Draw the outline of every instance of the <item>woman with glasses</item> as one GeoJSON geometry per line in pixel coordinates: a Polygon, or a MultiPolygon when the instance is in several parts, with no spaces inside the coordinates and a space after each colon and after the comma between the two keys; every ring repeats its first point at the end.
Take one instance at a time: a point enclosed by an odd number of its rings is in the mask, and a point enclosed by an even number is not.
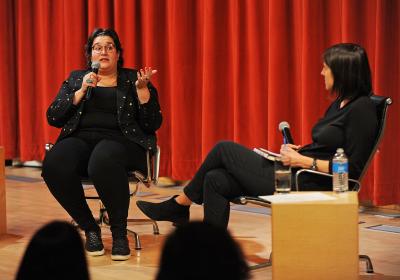
{"type": "Polygon", "coordinates": [[[96,29],[88,39],[85,49],[88,69],[73,71],[63,83],[55,99],[47,111],[47,120],[51,126],[62,128],[57,142],[46,155],[43,164],[42,175],[50,191],[61,205],[85,232],[86,237],[85,248],[88,254],[94,256],[104,255],[104,250],[100,229],[91,212],[85,199],[81,181],[81,176],[89,176],[108,212],[110,221],[113,241],[111,259],[116,260],[126,260],[131,256],[127,236],[127,220],[129,204],[129,187],[127,170],[138,170],[146,174],[146,151],[156,150],[156,131],[163,122],[156,88],[150,82],[151,76],[157,72],[149,67],[138,70],[123,68],[123,51],[117,33],[111,29],[96,29]],[[99,71],[92,71],[95,64],[99,71]]]}

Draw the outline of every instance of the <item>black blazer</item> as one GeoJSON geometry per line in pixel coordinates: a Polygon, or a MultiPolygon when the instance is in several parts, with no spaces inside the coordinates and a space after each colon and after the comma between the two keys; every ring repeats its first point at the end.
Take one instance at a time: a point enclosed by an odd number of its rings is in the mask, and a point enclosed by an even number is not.
{"type": "MultiPolygon", "coordinates": [[[[155,150],[156,146],[156,136],[155,132],[161,125],[162,121],[162,117],[156,88],[149,83],[148,86],[150,93],[150,98],[148,103],[140,104],[137,95],[135,84],[137,77],[137,70],[122,68],[118,69],[117,88],[117,113],[119,126],[123,134],[129,139],[140,145],[147,150],[155,150]]],[[[75,92],[81,88],[82,80],[84,76],[90,70],[80,70],[71,72],[67,80],[64,81],[56,97],[47,110],[47,119],[49,124],[62,129],[57,142],[73,133],[77,128],[85,105],[85,101],[84,97],[77,106],[73,104],[73,97],[75,92]]]]}

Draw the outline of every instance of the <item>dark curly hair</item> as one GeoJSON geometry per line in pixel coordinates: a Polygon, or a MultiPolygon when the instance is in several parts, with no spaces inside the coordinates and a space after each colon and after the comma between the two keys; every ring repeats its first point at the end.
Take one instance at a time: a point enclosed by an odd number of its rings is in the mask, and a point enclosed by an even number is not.
{"type": "Polygon", "coordinates": [[[359,45],[352,43],[340,43],[330,47],[323,53],[323,61],[328,65],[332,72],[334,80],[332,91],[337,93],[340,99],[353,99],[359,96],[372,94],[372,89],[371,72],[367,54],[364,48],[359,45]]]}
{"type": "Polygon", "coordinates": [[[101,36],[108,36],[112,38],[116,49],[119,54],[119,58],[117,64],[118,68],[121,68],[123,65],[123,51],[118,35],[115,30],[109,28],[107,29],[100,28],[96,28],[89,37],[85,46],[85,54],[88,68],[90,68],[92,63],[91,59],[92,55],[92,51],[93,43],[96,37],[101,36]]]}

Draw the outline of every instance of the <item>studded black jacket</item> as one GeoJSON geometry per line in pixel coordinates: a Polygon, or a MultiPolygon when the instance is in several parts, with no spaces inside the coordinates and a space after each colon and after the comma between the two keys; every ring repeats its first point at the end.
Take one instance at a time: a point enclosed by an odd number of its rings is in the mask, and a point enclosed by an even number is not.
{"type": "MultiPolygon", "coordinates": [[[[137,95],[135,84],[137,77],[137,70],[124,68],[118,69],[117,88],[117,108],[118,124],[122,132],[127,138],[143,147],[145,149],[150,151],[155,150],[157,142],[155,131],[161,126],[162,121],[162,117],[156,88],[149,82],[148,86],[150,93],[150,98],[148,102],[144,104],[140,104],[137,95]]],[[[78,127],[79,123],[85,104],[85,98],[77,105],[73,105],[73,97],[75,92],[81,88],[83,78],[90,70],[78,70],[72,72],[68,78],[64,81],[56,97],[47,110],[47,118],[49,125],[62,128],[59,136],[57,142],[71,135],[78,127]]]]}

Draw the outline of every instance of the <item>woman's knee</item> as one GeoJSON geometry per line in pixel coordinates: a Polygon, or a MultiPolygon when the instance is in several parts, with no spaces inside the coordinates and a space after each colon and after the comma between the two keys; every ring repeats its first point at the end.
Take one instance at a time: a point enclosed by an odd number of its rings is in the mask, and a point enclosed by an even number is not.
{"type": "Polygon", "coordinates": [[[87,169],[89,177],[93,178],[93,177],[98,175],[99,174],[107,174],[108,169],[109,169],[112,164],[110,166],[110,162],[107,158],[107,157],[100,155],[98,155],[94,157],[92,156],[88,163],[88,169],[87,169]]]}
{"type": "Polygon", "coordinates": [[[214,149],[219,150],[228,148],[238,145],[238,144],[232,141],[227,140],[224,140],[217,142],[214,147],[214,149]]]}
{"type": "Polygon", "coordinates": [[[70,176],[73,174],[79,173],[86,161],[89,153],[88,147],[84,141],[76,138],[67,138],[54,145],[46,154],[42,164],[42,177],[51,176],[57,176],[61,177],[66,176],[70,176]]]}
{"type": "Polygon", "coordinates": [[[41,175],[43,178],[47,178],[52,172],[52,170],[51,170],[53,166],[51,162],[51,159],[50,161],[47,154],[43,160],[42,165],[42,170],[41,175]]]}
{"type": "Polygon", "coordinates": [[[209,154],[211,154],[211,156],[216,155],[216,156],[220,156],[225,153],[226,153],[226,151],[230,150],[233,146],[237,145],[237,144],[231,141],[224,141],[226,140],[217,142],[211,150],[209,154]]]}
{"type": "Polygon", "coordinates": [[[88,168],[87,170],[90,177],[92,178],[96,176],[103,176],[120,169],[125,171],[126,169],[125,164],[126,166],[124,159],[117,155],[112,155],[114,156],[109,155],[108,153],[103,151],[104,152],[101,152],[93,153],[88,163],[88,168]]]}
{"type": "Polygon", "coordinates": [[[69,163],[67,163],[61,158],[55,154],[48,152],[44,159],[42,163],[42,177],[46,179],[46,178],[51,177],[61,177],[70,176],[74,171],[73,165],[69,163]]]}
{"type": "Polygon", "coordinates": [[[111,170],[115,170],[121,168],[125,170],[127,165],[128,160],[126,148],[122,144],[113,141],[103,140],[95,147],[90,157],[88,164],[88,175],[97,175],[106,172],[106,174],[111,170]]]}

